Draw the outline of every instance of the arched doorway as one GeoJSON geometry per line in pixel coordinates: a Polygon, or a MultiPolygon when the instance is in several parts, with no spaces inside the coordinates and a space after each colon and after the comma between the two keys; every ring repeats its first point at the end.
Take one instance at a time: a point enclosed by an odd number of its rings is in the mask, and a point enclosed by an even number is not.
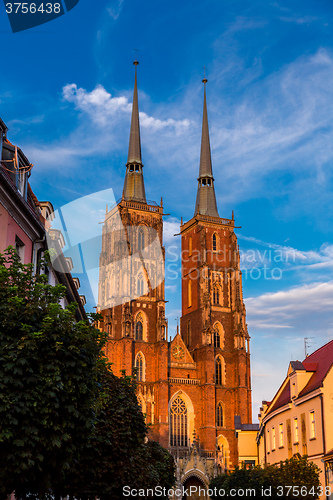
{"type": "Polygon", "coordinates": [[[207,491],[206,486],[203,481],[201,481],[198,477],[194,476],[190,476],[183,484],[184,489],[185,493],[183,497],[183,499],[192,500],[199,500],[203,499],[207,500],[207,496],[206,491],[207,491]],[[187,489],[187,494],[186,492],[187,489]]]}

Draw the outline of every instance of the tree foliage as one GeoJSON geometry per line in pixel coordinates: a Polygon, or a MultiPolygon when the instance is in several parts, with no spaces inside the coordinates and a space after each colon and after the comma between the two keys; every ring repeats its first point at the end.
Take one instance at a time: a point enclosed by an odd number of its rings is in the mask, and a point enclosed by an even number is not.
{"type": "Polygon", "coordinates": [[[22,265],[14,249],[8,249],[4,256],[0,255],[0,449],[0,491],[2,495],[15,490],[18,496],[24,495],[28,488],[30,492],[42,495],[49,491],[56,477],[60,485],[70,464],[80,453],[82,446],[91,432],[95,423],[100,386],[100,371],[105,365],[101,349],[104,343],[104,336],[87,322],[75,322],[74,316],[76,305],[71,303],[65,310],[58,304],[64,296],[65,288],[61,285],[51,286],[47,284],[46,276],[33,276],[32,265],[22,265]]]}
{"type": "MultiPolygon", "coordinates": [[[[209,487],[217,491],[224,490],[225,496],[229,496],[231,490],[242,490],[239,496],[231,495],[235,498],[244,498],[244,490],[252,490],[251,496],[258,498],[269,498],[273,500],[278,500],[282,498],[313,500],[318,498],[318,489],[320,485],[319,478],[320,469],[313,462],[309,461],[306,456],[296,456],[285,461],[281,461],[279,465],[271,465],[265,468],[258,466],[248,469],[244,466],[226,474],[217,476],[211,480],[209,487]]],[[[216,500],[221,497],[218,494],[211,496],[212,500],[216,500]]]]}
{"type": "Polygon", "coordinates": [[[46,276],[33,276],[32,265],[23,265],[13,249],[9,248],[4,255],[0,255],[0,494],[4,497],[15,490],[17,498],[47,498],[71,495],[83,500],[98,496],[101,500],[122,498],[122,487],[126,485],[139,488],[163,484],[170,488],[174,481],[174,464],[171,456],[156,443],[146,443],[147,428],[135,394],[135,382],[129,377],[119,378],[113,375],[102,351],[107,337],[87,321],[75,322],[75,303],[63,309],[59,304],[66,291],[62,285],[49,286],[46,276]]]}
{"type": "Polygon", "coordinates": [[[174,471],[175,465],[172,456],[163,448],[159,444],[146,439],[147,428],[144,421],[144,417],[138,404],[135,394],[135,382],[129,377],[118,378],[111,374],[103,379],[104,394],[94,435],[81,460],[76,465],[69,477],[68,491],[74,496],[84,500],[97,496],[102,500],[114,500],[123,499],[123,489],[125,485],[131,488],[152,488],[159,484],[171,489],[175,481],[174,471]]]}

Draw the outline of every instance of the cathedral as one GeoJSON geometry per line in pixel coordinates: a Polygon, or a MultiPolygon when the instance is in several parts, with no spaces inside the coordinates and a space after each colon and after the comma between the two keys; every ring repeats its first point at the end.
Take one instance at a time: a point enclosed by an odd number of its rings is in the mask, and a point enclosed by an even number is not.
{"type": "Polygon", "coordinates": [[[251,425],[251,383],[249,337],[242,293],[242,275],[234,219],[221,218],[217,207],[212,166],[206,98],[206,79],[203,80],[204,88],[201,148],[197,193],[193,217],[187,222],[181,221],[181,261],[182,313],[179,330],[173,340],[168,341],[168,327],[165,311],[163,224],[163,203],[157,204],[146,199],[141,148],[137,83],[137,61],[135,61],[135,79],[128,154],[122,198],[112,207],[106,209],[103,229],[100,265],[98,311],[103,315],[99,327],[108,333],[106,353],[116,376],[135,374],[138,383],[137,396],[149,428],[149,439],[155,440],[170,451],[176,460],[178,485],[196,485],[207,486],[210,478],[218,473],[235,468],[238,464],[238,454],[235,421],[251,425]]]}

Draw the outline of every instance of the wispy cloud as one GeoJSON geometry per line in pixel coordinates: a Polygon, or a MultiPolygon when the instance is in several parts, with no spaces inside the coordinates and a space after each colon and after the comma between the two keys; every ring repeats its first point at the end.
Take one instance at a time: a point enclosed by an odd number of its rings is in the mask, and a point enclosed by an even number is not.
{"type": "MultiPolygon", "coordinates": [[[[124,114],[130,114],[132,108],[132,104],[126,96],[114,97],[100,85],[90,92],[82,88],[78,88],[76,84],[67,84],[63,89],[63,98],[67,101],[75,104],[76,109],[88,114],[92,121],[101,126],[105,126],[109,124],[111,119],[118,115],[124,114]]],[[[177,120],[170,118],[165,120],[153,117],[148,115],[144,112],[140,112],[140,122],[142,127],[145,127],[153,131],[159,131],[165,128],[170,128],[175,130],[178,135],[184,132],[190,127],[190,120],[186,119],[182,120],[177,120]]]]}
{"type": "Polygon", "coordinates": [[[322,244],[318,250],[300,250],[289,246],[266,242],[254,237],[248,237],[244,235],[238,234],[238,239],[254,244],[256,248],[247,249],[240,252],[242,267],[251,267],[256,264],[281,263],[287,264],[293,271],[298,268],[317,269],[324,269],[333,265],[333,245],[328,243],[322,244]],[[264,251],[259,247],[265,247],[264,251]]]}
{"type": "Polygon", "coordinates": [[[108,12],[111,18],[116,21],[118,19],[121,12],[124,1],[125,0],[115,0],[107,9],[108,12]]]}
{"type": "Polygon", "coordinates": [[[303,332],[305,336],[310,333],[321,336],[325,336],[333,327],[332,311],[333,295],[333,280],[328,282],[314,283],[297,286],[286,290],[282,290],[275,293],[266,293],[257,297],[251,297],[246,300],[249,324],[251,328],[269,330],[272,335],[280,335],[279,330],[282,328],[294,328],[296,333],[303,332]]]}
{"type": "Polygon", "coordinates": [[[304,16],[292,15],[290,16],[283,16],[279,17],[280,20],[284,22],[290,23],[303,24],[309,24],[313,22],[318,21],[318,18],[314,16],[304,16]]]}
{"type": "Polygon", "coordinates": [[[180,220],[174,217],[169,217],[164,221],[163,228],[163,235],[165,244],[176,244],[176,240],[175,235],[179,233],[180,229],[180,220]]]}
{"type": "MultiPolygon", "coordinates": [[[[213,160],[217,179],[223,177],[224,183],[228,182],[228,192],[223,194],[225,200],[229,195],[229,201],[236,197],[246,199],[258,196],[290,196],[288,207],[292,206],[295,215],[301,210],[312,210],[316,201],[321,205],[325,183],[331,182],[332,175],[330,165],[333,154],[333,89],[329,82],[333,79],[333,55],[325,49],[320,49],[315,54],[303,56],[269,76],[258,79],[243,89],[243,95],[234,106],[223,100],[223,91],[213,97],[215,104],[212,108],[211,119],[213,160]],[[308,207],[299,199],[303,195],[309,202],[308,207]],[[273,175],[276,179],[275,183],[269,181],[273,175]]],[[[235,79],[239,76],[236,70],[235,79]]]]}

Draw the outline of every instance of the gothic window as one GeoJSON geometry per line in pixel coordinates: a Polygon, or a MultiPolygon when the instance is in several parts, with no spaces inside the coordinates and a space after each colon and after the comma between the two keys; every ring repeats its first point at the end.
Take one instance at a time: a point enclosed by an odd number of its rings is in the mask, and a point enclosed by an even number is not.
{"type": "Polygon", "coordinates": [[[221,346],[221,342],[219,328],[218,330],[217,324],[214,328],[214,347],[216,348],[220,348],[221,346]]]}
{"type": "Polygon", "coordinates": [[[181,447],[188,447],[188,415],[186,405],[183,399],[178,396],[174,400],[171,406],[170,413],[170,446],[181,447]]]}
{"type": "Polygon", "coordinates": [[[188,286],[188,307],[191,307],[192,305],[192,283],[191,279],[189,279],[188,286]]]}
{"type": "Polygon", "coordinates": [[[141,395],[139,395],[137,399],[138,401],[138,403],[142,412],[144,412],[144,401],[141,395]]]}
{"type": "Polygon", "coordinates": [[[137,318],[137,320],[135,324],[135,339],[138,340],[143,340],[143,323],[141,317],[139,318],[137,318]]]}
{"type": "Polygon", "coordinates": [[[239,301],[240,301],[240,284],[238,280],[236,283],[236,300],[239,301]]]}
{"type": "Polygon", "coordinates": [[[138,247],[139,251],[142,251],[144,249],[145,245],[145,238],[144,229],[142,228],[140,228],[138,234],[138,247]]]}
{"type": "Polygon", "coordinates": [[[221,356],[218,356],[215,361],[215,383],[218,385],[222,385],[224,381],[224,373],[223,375],[224,368],[224,364],[222,359],[221,356]]]}
{"type": "Polygon", "coordinates": [[[192,256],[192,238],[190,235],[189,240],[189,256],[192,256]]]}
{"type": "Polygon", "coordinates": [[[216,252],[217,250],[217,235],[215,232],[213,235],[213,242],[212,240],[213,246],[213,251],[216,252]]]}
{"type": "Polygon", "coordinates": [[[189,346],[190,344],[191,327],[191,322],[192,321],[188,320],[187,327],[187,334],[186,345],[189,346]]]}
{"type": "Polygon", "coordinates": [[[135,363],[135,367],[137,370],[137,381],[144,381],[145,377],[144,369],[145,367],[144,357],[142,353],[138,353],[136,357],[135,363]]]}
{"type": "Polygon", "coordinates": [[[142,275],[140,274],[138,278],[137,287],[137,293],[138,297],[140,297],[145,294],[144,287],[144,280],[142,275]]]}
{"type": "Polygon", "coordinates": [[[216,409],[216,426],[219,427],[223,427],[223,408],[221,402],[219,402],[216,409]]]}
{"type": "Polygon", "coordinates": [[[219,284],[218,286],[217,284],[213,286],[213,304],[215,305],[219,305],[220,303],[220,295],[219,284]]]}

